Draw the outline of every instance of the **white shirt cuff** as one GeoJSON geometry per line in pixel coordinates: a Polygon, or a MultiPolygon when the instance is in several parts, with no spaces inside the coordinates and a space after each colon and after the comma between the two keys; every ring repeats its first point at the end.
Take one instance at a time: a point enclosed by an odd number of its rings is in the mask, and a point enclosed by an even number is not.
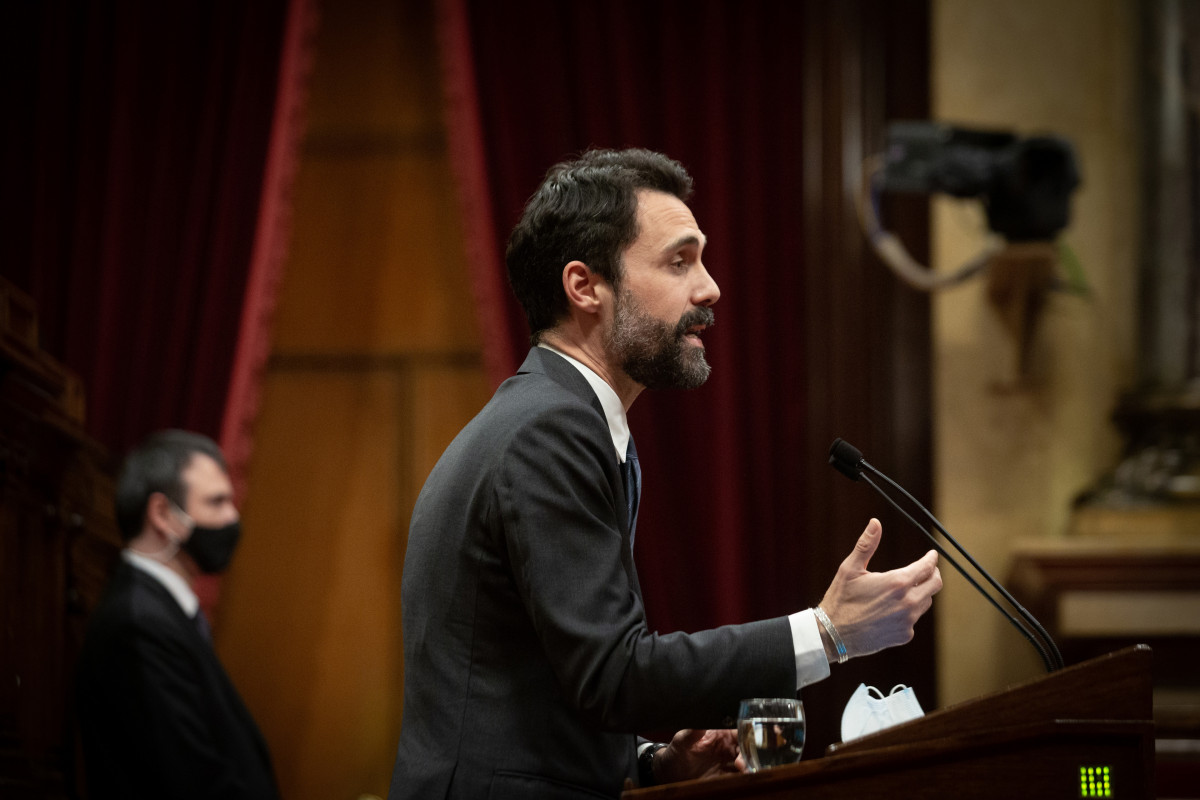
{"type": "Polygon", "coordinates": [[[808,609],[789,616],[795,655],[797,690],[824,679],[830,675],[830,667],[820,635],[818,623],[812,610],[808,609]]]}

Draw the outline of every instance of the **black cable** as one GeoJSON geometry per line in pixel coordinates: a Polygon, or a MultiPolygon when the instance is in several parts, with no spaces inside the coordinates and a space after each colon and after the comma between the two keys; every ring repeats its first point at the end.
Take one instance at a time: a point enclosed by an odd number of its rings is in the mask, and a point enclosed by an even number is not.
{"type": "MultiPolygon", "coordinates": [[[[866,475],[860,477],[866,482],[901,514],[926,535],[938,552],[1032,644],[1039,653],[1048,673],[1062,666],[1052,663],[1051,657],[1041,642],[1019,621],[1001,605],[995,597],[983,589],[979,584],[945,549],[930,532],[898,504],[866,475]]],[[[954,544],[955,548],[971,562],[981,574],[990,579],[986,572],[947,535],[948,539],[954,544]]],[[[895,485],[890,479],[867,465],[874,472],[895,485]]]]}
{"type": "Polygon", "coordinates": [[[851,480],[865,480],[886,500],[927,536],[956,569],[1033,644],[1040,654],[1048,672],[1063,668],[1064,662],[1061,653],[1052,638],[1042,625],[962,547],[929,510],[899,484],[867,462],[857,448],[839,437],[830,445],[829,464],[851,480]],[[864,468],[877,475],[901,493],[925,514],[958,552],[967,559],[977,572],[1007,601],[1020,617],[1024,625],[1002,608],[991,594],[983,590],[939,545],[931,533],[903,509],[885,492],[864,474],[864,468]]]}
{"type": "Polygon", "coordinates": [[[882,478],[899,491],[925,513],[937,529],[1002,596],[1005,600],[1015,608],[1023,619],[1030,624],[1047,645],[1055,665],[1052,669],[1048,667],[1048,671],[1065,667],[1061,653],[1052,638],[1039,621],[1028,611],[968,553],[959,544],[941,524],[934,515],[901,486],[864,460],[863,465],[882,478]]]}

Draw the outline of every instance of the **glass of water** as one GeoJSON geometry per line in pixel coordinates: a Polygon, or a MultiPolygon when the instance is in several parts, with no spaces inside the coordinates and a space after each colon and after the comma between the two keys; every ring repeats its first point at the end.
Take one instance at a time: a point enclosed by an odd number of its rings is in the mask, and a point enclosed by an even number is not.
{"type": "Polygon", "coordinates": [[[791,698],[758,698],[744,700],[740,703],[737,724],[738,746],[748,772],[794,763],[800,761],[805,741],[805,720],[803,704],[800,700],[791,698]]]}

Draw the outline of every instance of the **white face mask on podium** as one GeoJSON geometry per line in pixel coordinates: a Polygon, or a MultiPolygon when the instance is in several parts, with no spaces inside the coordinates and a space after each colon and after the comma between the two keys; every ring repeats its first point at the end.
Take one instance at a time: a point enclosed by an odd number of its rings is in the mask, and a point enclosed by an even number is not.
{"type": "Polygon", "coordinates": [[[902,684],[894,686],[888,695],[884,695],[879,689],[860,684],[850,698],[842,715],[841,726],[842,741],[846,742],[925,715],[912,689],[902,684]]]}

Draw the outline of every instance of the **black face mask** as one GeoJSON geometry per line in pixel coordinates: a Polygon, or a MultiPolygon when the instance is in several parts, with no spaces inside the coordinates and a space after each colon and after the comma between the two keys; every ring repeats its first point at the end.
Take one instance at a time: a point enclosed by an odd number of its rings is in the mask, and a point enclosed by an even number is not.
{"type": "Polygon", "coordinates": [[[180,548],[194,560],[198,568],[205,574],[214,574],[223,571],[230,563],[241,535],[240,520],[220,528],[209,528],[195,526],[190,537],[180,548]]]}

